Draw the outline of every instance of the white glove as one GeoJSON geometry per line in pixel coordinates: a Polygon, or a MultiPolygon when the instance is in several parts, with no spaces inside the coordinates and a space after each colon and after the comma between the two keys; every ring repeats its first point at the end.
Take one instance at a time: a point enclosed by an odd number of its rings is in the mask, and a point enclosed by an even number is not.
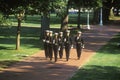
{"type": "Polygon", "coordinates": [[[83,44],[82,48],[85,48],[83,44]]]}
{"type": "Polygon", "coordinates": [[[43,42],[45,42],[45,39],[43,39],[43,42]]]}
{"type": "Polygon", "coordinates": [[[46,42],[49,43],[48,39],[46,42]]]}
{"type": "Polygon", "coordinates": [[[60,51],[60,47],[59,46],[58,51],[60,51]]]}
{"type": "Polygon", "coordinates": [[[53,40],[53,45],[55,42],[55,40],[53,40]]]}
{"type": "Polygon", "coordinates": [[[64,39],[64,42],[66,42],[66,39],[64,39]]]}
{"type": "Polygon", "coordinates": [[[73,48],[73,45],[70,47],[73,48]]]}

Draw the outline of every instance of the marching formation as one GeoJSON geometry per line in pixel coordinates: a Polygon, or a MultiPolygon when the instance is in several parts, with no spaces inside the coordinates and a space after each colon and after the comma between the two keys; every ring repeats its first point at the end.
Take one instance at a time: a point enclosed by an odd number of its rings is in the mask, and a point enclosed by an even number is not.
{"type": "Polygon", "coordinates": [[[45,57],[50,59],[51,62],[53,59],[53,54],[54,56],[54,61],[56,62],[58,58],[58,55],[61,60],[63,56],[63,51],[65,48],[66,61],[68,61],[70,56],[70,51],[72,47],[73,49],[73,42],[75,43],[77,55],[77,58],[80,59],[82,48],[84,48],[84,42],[81,36],[82,32],[80,31],[78,31],[76,36],[75,37],[73,41],[73,39],[70,35],[70,30],[66,30],[64,34],[62,33],[64,32],[54,33],[53,35],[53,31],[46,30],[45,33],[43,40],[45,53],[45,57]]]}

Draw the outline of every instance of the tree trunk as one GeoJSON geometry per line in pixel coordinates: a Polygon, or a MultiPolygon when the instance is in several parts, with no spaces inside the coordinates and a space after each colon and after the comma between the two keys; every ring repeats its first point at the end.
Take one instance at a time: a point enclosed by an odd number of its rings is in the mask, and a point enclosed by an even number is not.
{"type": "Polygon", "coordinates": [[[41,16],[41,37],[43,37],[44,33],[45,30],[49,30],[50,26],[50,17],[49,19],[50,16],[43,14],[45,15],[41,16]]]}
{"type": "Polygon", "coordinates": [[[63,31],[68,29],[68,14],[65,15],[65,16],[61,18],[61,30],[63,31]]]}
{"type": "Polygon", "coordinates": [[[110,10],[110,17],[114,17],[113,8],[113,6],[110,10]]]}
{"type": "Polygon", "coordinates": [[[108,23],[110,15],[110,11],[113,5],[113,0],[105,0],[107,1],[103,2],[103,14],[104,18],[103,16],[103,21],[104,23],[108,23]]]}
{"type": "Polygon", "coordinates": [[[81,15],[80,10],[80,6],[78,10],[79,12],[78,11],[77,23],[77,28],[80,29],[81,29],[80,24],[80,13],[81,15]]]}
{"type": "Polygon", "coordinates": [[[69,0],[68,0],[67,5],[67,7],[65,11],[65,15],[64,13],[63,16],[61,18],[61,30],[64,31],[68,29],[68,20],[69,16],[68,18],[69,11],[68,13],[69,7],[69,2],[70,4],[69,0]]]}
{"type": "Polygon", "coordinates": [[[112,9],[109,8],[103,8],[103,17],[104,15],[103,20],[104,23],[108,23],[110,14],[110,10],[112,9]]]}
{"type": "Polygon", "coordinates": [[[94,10],[93,17],[93,21],[92,19],[93,24],[98,24],[99,22],[99,15],[100,13],[99,8],[95,8],[94,10]]]}
{"type": "Polygon", "coordinates": [[[20,33],[21,23],[21,19],[18,19],[18,25],[17,30],[16,43],[16,50],[19,50],[20,46],[20,33]]]}
{"type": "Polygon", "coordinates": [[[16,50],[19,50],[20,46],[20,35],[21,27],[21,23],[25,13],[25,10],[23,8],[22,12],[21,10],[17,16],[18,24],[17,30],[16,43],[16,50]]]}

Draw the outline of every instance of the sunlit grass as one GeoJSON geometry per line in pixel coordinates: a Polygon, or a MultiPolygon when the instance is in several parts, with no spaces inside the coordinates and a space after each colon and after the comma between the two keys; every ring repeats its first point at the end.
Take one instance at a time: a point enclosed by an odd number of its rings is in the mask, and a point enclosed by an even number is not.
{"type": "Polygon", "coordinates": [[[89,61],[87,64],[86,64],[80,69],[78,71],[71,79],[72,80],[119,80],[120,78],[119,74],[120,76],[120,47],[118,47],[116,43],[118,43],[120,40],[120,32],[119,35],[118,35],[114,38],[111,40],[110,40],[108,44],[104,46],[98,51],[97,52],[89,61]]]}
{"type": "Polygon", "coordinates": [[[120,20],[120,16],[112,16],[114,17],[110,17],[110,20],[120,20]]]}
{"type": "Polygon", "coordinates": [[[29,56],[37,52],[42,49],[42,41],[40,39],[40,29],[36,27],[21,27],[21,40],[20,38],[21,42],[20,48],[19,50],[15,50],[16,46],[16,27],[7,28],[7,27],[5,28],[0,28],[0,68],[3,68],[8,66],[12,64],[11,63],[17,62],[28,56],[29,56]]]}

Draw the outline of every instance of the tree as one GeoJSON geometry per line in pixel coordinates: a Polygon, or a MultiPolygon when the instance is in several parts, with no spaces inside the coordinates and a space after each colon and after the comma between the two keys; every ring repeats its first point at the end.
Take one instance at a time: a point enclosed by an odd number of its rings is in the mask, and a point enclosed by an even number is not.
{"type": "Polygon", "coordinates": [[[7,27],[11,26],[11,21],[9,19],[5,18],[3,14],[0,12],[0,27],[7,27]]]}
{"type": "Polygon", "coordinates": [[[60,11],[61,13],[62,8],[66,6],[64,6],[64,1],[66,0],[35,0],[37,1],[31,0],[31,7],[38,12],[41,16],[41,36],[43,36],[44,30],[51,28],[50,27],[50,12],[53,11],[60,11]]]}
{"type": "Polygon", "coordinates": [[[17,12],[16,19],[17,17],[18,25],[17,29],[16,42],[16,50],[19,50],[20,46],[20,37],[21,27],[21,23],[24,17],[25,11],[23,8],[24,7],[18,7],[17,12]]]}
{"type": "Polygon", "coordinates": [[[68,29],[68,11],[70,3],[70,0],[59,0],[56,6],[57,6],[55,10],[57,15],[57,16],[61,17],[61,28],[59,28],[63,31],[67,29],[68,29]]]}
{"type": "Polygon", "coordinates": [[[16,17],[18,21],[17,31],[16,40],[16,49],[17,51],[20,47],[20,34],[21,22],[24,16],[25,10],[25,8],[28,3],[28,1],[26,0],[1,0],[1,4],[2,2],[1,6],[0,4],[1,10],[4,14],[6,18],[7,15],[7,18],[10,14],[14,14],[16,17]],[[13,4],[14,2],[14,6],[13,4]]]}
{"type": "Polygon", "coordinates": [[[62,16],[61,17],[61,30],[63,31],[68,29],[68,13],[69,5],[70,1],[66,0],[65,3],[65,4],[62,16]]]}
{"type": "Polygon", "coordinates": [[[97,25],[100,21],[100,9],[102,6],[102,0],[93,0],[91,5],[90,5],[93,9],[93,18],[92,22],[96,24],[97,22],[97,25]]]}
{"type": "Polygon", "coordinates": [[[77,23],[77,27],[80,28],[80,12],[81,8],[85,8],[89,10],[90,8],[94,8],[95,10],[95,15],[97,16],[94,16],[95,18],[99,15],[96,15],[96,8],[100,7],[102,3],[101,0],[73,0],[74,3],[78,9],[78,16],[77,23]]]}
{"type": "Polygon", "coordinates": [[[84,6],[84,1],[82,0],[74,0],[74,2],[78,10],[78,14],[77,21],[77,28],[81,29],[80,24],[80,14],[81,16],[80,12],[81,8],[85,7],[84,6]]]}
{"type": "Polygon", "coordinates": [[[109,21],[110,11],[112,7],[113,0],[106,0],[104,1],[103,2],[103,14],[104,18],[103,16],[103,22],[106,23],[109,21]]]}

